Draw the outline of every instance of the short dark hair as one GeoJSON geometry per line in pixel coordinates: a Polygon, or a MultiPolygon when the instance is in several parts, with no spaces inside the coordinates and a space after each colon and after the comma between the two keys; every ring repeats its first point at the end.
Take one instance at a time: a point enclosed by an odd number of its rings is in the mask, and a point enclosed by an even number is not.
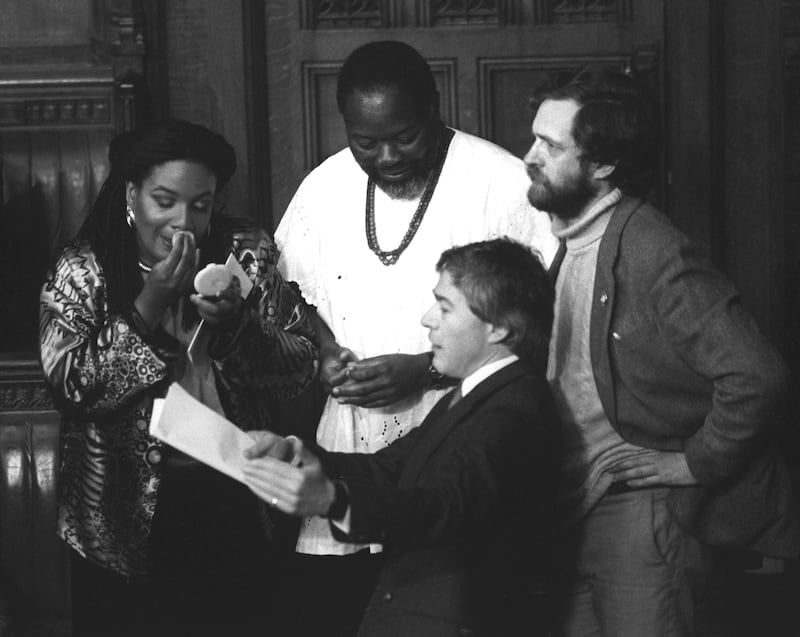
{"type": "Polygon", "coordinates": [[[646,92],[636,78],[623,72],[597,66],[587,66],[567,79],[563,75],[550,79],[534,93],[534,106],[537,110],[544,100],[574,100],[580,107],[573,121],[572,135],[584,158],[591,162],[617,165],[608,180],[611,184],[632,195],[645,196],[650,190],[654,182],[658,163],[660,143],[660,127],[654,100],[646,92]]]}
{"type": "Polygon", "coordinates": [[[427,62],[416,49],[403,42],[391,40],[369,42],[356,49],[349,55],[341,69],[338,79],[336,97],[338,109],[343,113],[348,99],[354,93],[361,92],[365,93],[394,87],[411,98],[419,114],[426,114],[431,108],[438,116],[439,106],[439,95],[432,72],[427,62]]]}
{"type": "Polygon", "coordinates": [[[545,370],[554,310],[554,291],[541,260],[531,249],[516,241],[504,238],[472,243],[443,251],[436,267],[438,272],[448,271],[454,285],[463,293],[472,312],[483,321],[508,328],[508,336],[504,342],[514,353],[541,371],[545,370]]]}
{"type": "MultiPolygon", "coordinates": [[[[137,269],[137,251],[135,231],[126,225],[126,181],[140,186],[156,167],[170,161],[185,160],[202,164],[215,175],[217,192],[225,185],[236,169],[235,149],[220,135],[201,125],[178,119],[166,119],[117,135],[110,143],[109,152],[110,172],[78,233],[78,239],[88,242],[102,267],[107,280],[107,297],[110,307],[117,312],[127,312],[142,287],[141,278],[137,269]]],[[[209,258],[217,258],[215,244],[212,250],[211,238],[204,237],[199,246],[209,258]]]]}

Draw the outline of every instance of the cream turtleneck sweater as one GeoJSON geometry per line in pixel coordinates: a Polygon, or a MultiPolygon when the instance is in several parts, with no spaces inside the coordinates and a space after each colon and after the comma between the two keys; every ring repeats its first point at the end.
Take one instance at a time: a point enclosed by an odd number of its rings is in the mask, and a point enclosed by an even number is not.
{"type": "Polygon", "coordinates": [[[553,235],[566,241],[566,251],[556,283],[555,319],[550,346],[547,376],[552,388],[564,433],[565,456],[559,496],[566,523],[574,522],[588,512],[604,494],[614,479],[607,469],[640,449],[625,442],[611,425],[603,409],[593,375],[590,353],[590,319],[599,246],[614,207],[622,196],[616,188],[600,200],[577,222],[569,227],[557,217],[552,224],[553,235]]]}

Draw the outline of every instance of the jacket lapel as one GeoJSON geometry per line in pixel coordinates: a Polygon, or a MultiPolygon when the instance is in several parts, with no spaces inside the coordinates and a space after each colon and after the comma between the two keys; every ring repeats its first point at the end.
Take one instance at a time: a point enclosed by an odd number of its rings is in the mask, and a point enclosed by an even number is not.
{"type": "Polygon", "coordinates": [[[555,284],[556,280],[566,253],[566,242],[564,239],[560,239],[558,249],[547,271],[548,278],[553,286],[555,284]]]}
{"type": "Polygon", "coordinates": [[[454,392],[448,392],[431,411],[420,426],[424,431],[413,451],[408,458],[399,482],[399,487],[408,487],[416,483],[422,470],[432,455],[442,443],[453,428],[470,417],[478,406],[487,398],[504,386],[524,375],[527,371],[525,364],[520,361],[516,361],[495,373],[480,383],[450,409],[447,408],[454,392]]]}
{"type": "Polygon", "coordinates": [[[608,339],[612,338],[611,332],[611,320],[615,303],[616,288],[613,272],[619,256],[619,249],[623,230],[632,216],[644,203],[642,199],[623,197],[613,212],[600,243],[595,278],[590,324],[590,352],[595,382],[604,411],[612,423],[616,423],[616,406],[609,354],[608,339]]]}

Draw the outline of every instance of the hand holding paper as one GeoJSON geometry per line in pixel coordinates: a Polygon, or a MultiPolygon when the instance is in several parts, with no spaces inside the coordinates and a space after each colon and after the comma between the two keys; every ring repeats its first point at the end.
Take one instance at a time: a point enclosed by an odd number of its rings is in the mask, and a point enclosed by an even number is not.
{"type": "Polygon", "coordinates": [[[300,461],[299,456],[296,455],[296,446],[299,441],[295,436],[289,436],[285,438],[269,431],[255,431],[250,434],[253,439],[254,444],[243,452],[246,459],[250,460],[263,457],[270,457],[293,464],[297,466],[300,461]]]}
{"type": "Polygon", "coordinates": [[[268,431],[243,432],[228,420],[196,399],[178,384],[172,383],[165,399],[154,400],[150,426],[150,435],[245,484],[243,469],[248,460],[267,456],[287,462],[294,466],[299,466],[299,456],[295,456],[295,448],[299,441],[292,436],[285,438],[268,431]]]}
{"type": "Polygon", "coordinates": [[[199,460],[241,482],[245,482],[242,470],[246,462],[244,450],[253,446],[254,440],[249,434],[239,429],[232,423],[194,398],[177,383],[172,383],[165,399],[156,399],[153,409],[150,426],[150,434],[186,454],[199,460]]]}
{"type": "Polygon", "coordinates": [[[335,496],[335,487],[326,474],[319,460],[311,451],[307,450],[299,439],[291,437],[285,440],[268,432],[257,444],[255,449],[246,453],[250,459],[243,467],[245,482],[255,494],[271,505],[289,514],[300,516],[324,515],[330,508],[335,496]],[[295,460],[290,463],[276,458],[274,454],[280,451],[280,440],[291,443],[295,460]]]}
{"type": "Polygon", "coordinates": [[[187,353],[189,360],[193,363],[193,352],[199,345],[198,337],[203,329],[207,319],[212,325],[236,314],[241,303],[249,294],[254,285],[231,252],[228,257],[224,266],[217,264],[210,264],[195,275],[195,287],[200,293],[192,297],[192,301],[197,307],[202,318],[195,331],[189,344],[187,353]],[[232,283],[221,290],[218,289],[223,281],[223,274],[226,269],[232,283]],[[210,290],[217,290],[216,296],[202,296],[210,290]]]}

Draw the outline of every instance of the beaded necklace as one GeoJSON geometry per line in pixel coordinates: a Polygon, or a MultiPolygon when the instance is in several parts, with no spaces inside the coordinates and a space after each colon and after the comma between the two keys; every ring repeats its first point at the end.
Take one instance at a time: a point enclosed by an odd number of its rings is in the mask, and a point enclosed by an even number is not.
{"type": "Polygon", "coordinates": [[[137,265],[140,271],[145,274],[149,274],[151,271],[152,267],[145,264],[140,260],[138,262],[137,260],[137,265]]]}
{"type": "Polygon", "coordinates": [[[374,209],[374,196],[376,184],[372,178],[368,179],[366,201],[366,232],[368,245],[385,266],[394,265],[413,239],[423,219],[439,179],[451,140],[454,134],[452,130],[444,128],[443,146],[440,158],[428,178],[417,208],[410,222],[407,230],[399,246],[393,250],[385,251],[380,248],[377,237],[374,209]]]}

